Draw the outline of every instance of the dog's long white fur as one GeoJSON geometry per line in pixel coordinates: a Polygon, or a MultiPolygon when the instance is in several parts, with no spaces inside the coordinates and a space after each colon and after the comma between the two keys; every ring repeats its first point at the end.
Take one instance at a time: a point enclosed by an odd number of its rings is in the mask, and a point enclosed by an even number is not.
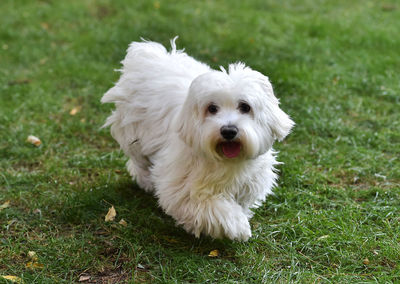
{"type": "Polygon", "coordinates": [[[251,235],[249,220],[253,214],[252,209],[258,207],[272,191],[277,176],[274,170],[275,159],[272,145],[275,139],[281,140],[289,133],[294,123],[279,107],[279,102],[274,95],[271,85],[267,77],[241,63],[229,65],[228,71],[215,71],[205,64],[198,62],[181,50],[176,50],[175,39],[171,41],[172,50],[168,52],[161,44],[147,41],[131,43],[126,57],[122,62],[121,77],[114,87],[107,92],[102,99],[102,103],[115,103],[116,109],[107,120],[105,126],[111,125],[111,132],[129,159],[126,167],[141,188],[156,195],[163,210],[175,219],[186,231],[195,235],[205,234],[215,238],[227,237],[234,240],[247,240],[251,235]],[[219,143],[224,140],[221,136],[220,130],[223,125],[235,125],[238,129],[237,141],[241,144],[240,156],[230,159],[224,156],[219,149],[219,143]],[[241,113],[238,109],[237,104],[244,101],[251,106],[251,113],[241,113]],[[218,114],[207,113],[207,106],[211,103],[218,105],[218,114]]]}

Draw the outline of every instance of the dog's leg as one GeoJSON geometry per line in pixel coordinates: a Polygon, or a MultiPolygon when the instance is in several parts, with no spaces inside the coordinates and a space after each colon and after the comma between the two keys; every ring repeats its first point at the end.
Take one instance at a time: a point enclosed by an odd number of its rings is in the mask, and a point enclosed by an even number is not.
{"type": "Polygon", "coordinates": [[[247,241],[250,236],[251,238],[251,232],[250,225],[247,218],[242,209],[243,208],[233,201],[228,200],[221,198],[215,198],[217,199],[205,200],[193,206],[197,209],[194,216],[194,223],[188,223],[184,225],[185,229],[189,228],[198,236],[202,233],[208,234],[214,238],[221,238],[225,236],[232,240],[247,241]]]}
{"type": "MultiPolygon", "coordinates": [[[[178,224],[183,226],[186,231],[194,234],[197,238],[202,233],[209,235],[213,238],[220,238],[227,237],[232,240],[247,241],[251,234],[250,224],[249,223],[247,217],[243,211],[242,207],[233,201],[222,198],[209,198],[202,200],[195,200],[192,198],[187,198],[180,204],[169,204],[167,214],[171,215],[176,219],[178,224]]],[[[169,199],[170,203],[177,200],[169,199]]],[[[167,204],[163,203],[162,206],[167,204]]]]}
{"type": "Polygon", "coordinates": [[[139,186],[141,188],[150,193],[154,191],[154,186],[152,182],[150,173],[149,169],[152,165],[147,156],[143,155],[141,146],[138,138],[124,147],[123,148],[126,155],[130,157],[126,165],[129,173],[139,186]]]}
{"type": "Polygon", "coordinates": [[[150,173],[147,168],[140,167],[140,163],[136,163],[131,159],[129,159],[127,163],[127,168],[129,173],[139,186],[139,187],[143,189],[147,192],[153,192],[154,188],[150,177],[150,173]]]}

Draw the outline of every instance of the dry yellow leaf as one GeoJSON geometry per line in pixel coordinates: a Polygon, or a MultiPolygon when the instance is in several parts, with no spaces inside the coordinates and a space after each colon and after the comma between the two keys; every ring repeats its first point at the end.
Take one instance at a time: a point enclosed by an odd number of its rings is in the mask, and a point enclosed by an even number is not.
{"type": "Polygon", "coordinates": [[[116,211],[113,205],[110,209],[109,207],[109,210],[106,216],[105,217],[105,222],[114,221],[114,220],[116,216],[116,211]]]}
{"type": "Polygon", "coordinates": [[[80,282],[84,282],[90,280],[91,276],[87,275],[84,275],[80,276],[80,277],[78,281],[80,282]]]}
{"type": "Polygon", "coordinates": [[[217,250],[212,250],[209,254],[208,256],[211,257],[218,257],[219,255],[219,251],[217,250]]]}
{"type": "Polygon", "coordinates": [[[10,201],[8,201],[4,202],[1,206],[0,204],[0,210],[4,209],[9,207],[10,203],[10,201]]]}
{"type": "Polygon", "coordinates": [[[119,222],[119,224],[125,227],[127,227],[127,222],[123,219],[122,218],[119,222]]]}
{"type": "Polygon", "coordinates": [[[370,262],[368,258],[365,258],[363,261],[364,266],[365,265],[368,265],[370,262]]]}
{"type": "Polygon", "coordinates": [[[44,267],[44,265],[40,263],[36,262],[28,262],[26,265],[27,268],[34,269],[38,268],[39,269],[43,269],[44,267]]]}
{"type": "Polygon", "coordinates": [[[39,146],[40,146],[42,142],[41,141],[38,137],[31,135],[29,135],[27,139],[27,143],[28,142],[38,147],[39,146]]]}
{"type": "Polygon", "coordinates": [[[23,283],[23,280],[20,278],[16,276],[8,275],[3,275],[5,276],[0,276],[1,277],[7,280],[11,281],[15,283],[23,283]]]}
{"type": "Polygon", "coordinates": [[[79,111],[80,113],[81,107],[82,106],[77,106],[73,108],[72,108],[69,113],[69,114],[73,116],[74,115],[76,115],[79,111]]]}

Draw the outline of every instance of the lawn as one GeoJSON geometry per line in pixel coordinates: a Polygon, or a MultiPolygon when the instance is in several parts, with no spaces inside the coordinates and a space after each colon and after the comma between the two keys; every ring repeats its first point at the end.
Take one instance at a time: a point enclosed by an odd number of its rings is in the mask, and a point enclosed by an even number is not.
{"type": "MultiPolygon", "coordinates": [[[[145,282],[168,283],[277,283],[298,282],[350,283],[369,282],[388,283],[400,281],[400,17],[400,3],[394,0],[322,1],[301,0],[281,1],[266,0],[184,1],[97,1],[91,0],[52,1],[4,0],[0,5],[0,276],[16,276],[25,283],[136,283],[145,282]],[[282,107],[297,122],[293,133],[283,142],[275,144],[281,162],[279,183],[274,193],[256,213],[251,222],[253,237],[246,243],[192,237],[174,225],[174,221],[159,208],[155,199],[138,188],[125,170],[126,160],[107,129],[100,128],[112,109],[112,105],[101,105],[100,98],[118,79],[118,68],[129,43],[142,37],[167,44],[175,35],[179,35],[178,45],[196,58],[216,67],[240,60],[269,76],[282,107]],[[112,205],[118,213],[114,221],[105,222],[104,217],[112,205]],[[25,141],[30,134],[39,137],[43,143],[37,147],[25,141]],[[208,256],[212,250],[219,250],[215,257],[208,256]]],[[[4,278],[0,277],[0,283],[9,283],[4,278]]]]}

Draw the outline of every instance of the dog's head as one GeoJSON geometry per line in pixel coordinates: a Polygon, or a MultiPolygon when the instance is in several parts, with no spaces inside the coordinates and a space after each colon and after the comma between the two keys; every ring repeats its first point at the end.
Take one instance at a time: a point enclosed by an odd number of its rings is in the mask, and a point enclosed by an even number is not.
{"type": "Polygon", "coordinates": [[[210,72],[199,76],[191,84],[188,95],[178,119],[178,132],[183,141],[196,151],[200,151],[208,156],[218,159],[252,159],[264,153],[270,149],[275,139],[282,140],[290,131],[295,123],[279,107],[279,101],[274,95],[272,87],[267,77],[239,63],[229,66],[229,73],[224,70],[210,72]]]}

